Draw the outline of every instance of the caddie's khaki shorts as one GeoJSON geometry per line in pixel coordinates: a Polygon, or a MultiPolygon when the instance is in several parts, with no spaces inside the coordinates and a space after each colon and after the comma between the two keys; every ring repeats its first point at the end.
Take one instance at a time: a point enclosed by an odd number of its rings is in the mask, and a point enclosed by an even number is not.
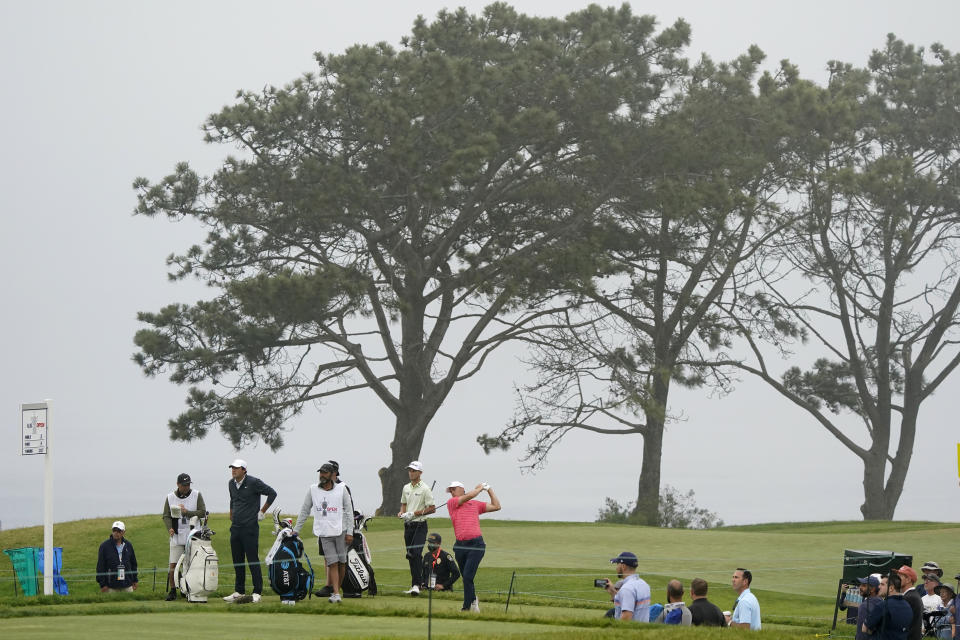
{"type": "Polygon", "coordinates": [[[169,562],[174,565],[180,558],[183,554],[185,550],[185,545],[176,544],[175,540],[172,536],[170,540],[170,545],[169,562]]]}

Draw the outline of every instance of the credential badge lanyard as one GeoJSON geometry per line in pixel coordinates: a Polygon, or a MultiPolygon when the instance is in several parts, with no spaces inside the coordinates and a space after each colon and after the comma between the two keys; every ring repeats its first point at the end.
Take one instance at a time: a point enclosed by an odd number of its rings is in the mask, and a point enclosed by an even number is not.
{"type": "Polygon", "coordinates": [[[117,571],[117,580],[121,581],[125,580],[125,567],[123,563],[123,550],[126,543],[122,543],[117,549],[119,560],[119,565],[117,571]]]}

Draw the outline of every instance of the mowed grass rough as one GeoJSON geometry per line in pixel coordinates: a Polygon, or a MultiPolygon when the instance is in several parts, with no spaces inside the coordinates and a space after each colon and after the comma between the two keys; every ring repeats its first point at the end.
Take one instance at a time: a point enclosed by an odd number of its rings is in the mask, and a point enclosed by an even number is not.
{"type": "MultiPolygon", "coordinates": [[[[710,581],[710,599],[723,608],[731,608],[736,595],[729,587],[730,572],[737,566],[750,567],[763,614],[764,635],[790,637],[829,630],[833,608],[844,548],[890,550],[915,556],[915,565],[935,559],[950,577],[960,569],[960,554],[950,543],[960,524],[915,522],[869,523],[860,522],[784,523],[694,531],[586,523],[529,522],[488,519],[482,524],[488,548],[477,579],[482,613],[465,618],[459,611],[461,593],[439,594],[433,599],[433,635],[440,637],[632,637],[657,631],[682,637],[692,631],[701,639],[713,634],[707,630],[627,629],[602,617],[611,602],[602,590],[593,588],[593,578],[612,577],[609,559],[623,550],[633,550],[640,558],[639,573],[651,584],[655,601],[664,601],[666,581],[676,576],[687,586],[694,576],[710,581]],[[512,580],[509,610],[505,610],[512,580]]],[[[159,514],[123,517],[141,565],[141,587],[135,595],[100,595],[94,580],[97,547],[107,537],[113,517],[57,524],[54,533],[56,544],[64,547],[64,573],[72,594],[64,598],[26,598],[14,596],[12,567],[0,559],[0,635],[7,637],[86,637],[84,629],[124,630],[126,616],[137,614],[139,638],[169,630],[170,618],[186,619],[209,638],[262,637],[260,624],[271,628],[279,620],[299,637],[319,637],[334,632],[352,637],[396,637],[426,635],[427,599],[402,596],[409,579],[403,550],[402,523],[394,518],[374,519],[367,534],[381,595],[333,605],[316,598],[299,603],[295,609],[282,608],[267,585],[263,605],[230,606],[215,596],[208,605],[163,602],[168,543],[159,514]],[[66,622],[76,635],[58,635],[66,622]]],[[[211,517],[215,547],[221,559],[220,596],[233,591],[227,517],[218,513],[211,517]]],[[[0,532],[0,548],[43,545],[41,526],[0,532]]],[[[453,539],[449,518],[431,518],[430,529],[441,533],[448,548],[453,539]]],[[[309,534],[304,542],[322,583],[322,561],[316,553],[316,539],[309,534]]],[[[267,522],[261,530],[261,558],[273,540],[267,522]]]]}

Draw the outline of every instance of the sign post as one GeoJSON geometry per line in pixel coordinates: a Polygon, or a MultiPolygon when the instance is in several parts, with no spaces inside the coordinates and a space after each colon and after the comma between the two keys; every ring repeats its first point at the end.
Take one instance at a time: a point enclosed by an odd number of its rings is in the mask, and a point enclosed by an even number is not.
{"type": "Polygon", "coordinates": [[[22,424],[21,455],[43,455],[45,460],[44,477],[44,595],[53,595],[53,570],[54,564],[53,541],[53,471],[51,449],[51,427],[52,401],[48,399],[41,403],[21,404],[22,424]]]}

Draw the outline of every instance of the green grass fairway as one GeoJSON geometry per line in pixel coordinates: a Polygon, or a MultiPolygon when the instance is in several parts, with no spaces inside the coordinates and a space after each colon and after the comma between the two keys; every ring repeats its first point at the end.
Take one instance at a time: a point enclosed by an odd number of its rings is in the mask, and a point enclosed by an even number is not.
{"type": "MultiPolygon", "coordinates": [[[[74,616],[34,617],[3,620],[2,631],[5,638],[30,639],[98,640],[113,634],[145,640],[166,640],[171,637],[171,630],[179,630],[187,636],[231,639],[281,637],[302,639],[340,637],[424,637],[427,632],[427,619],[338,615],[334,616],[320,616],[304,614],[257,614],[243,615],[216,612],[203,614],[158,613],[103,616],[74,616]]],[[[441,619],[431,622],[435,637],[459,638],[469,634],[484,635],[490,637],[523,636],[576,630],[569,627],[466,619],[462,620],[441,619]]]]}
{"type": "MultiPolygon", "coordinates": [[[[939,562],[948,577],[960,570],[960,552],[952,542],[960,529],[958,524],[913,522],[867,522],[787,523],[722,528],[708,531],[670,530],[622,525],[486,520],[482,525],[488,549],[476,581],[483,612],[465,617],[459,611],[462,592],[439,594],[433,600],[433,636],[454,638],[618,638],[668,634],[677,638],[711,638],[715,631],[640,625],[627,626],[602,618],[610,604],[604,591],[592,587],[593,578],[612,577],[609,559],[623,550],[633,550],[640,558],[639,574],[651,584],[654,602],[664,602],[666,581],[676,576],[687,586],[693,577],[703,577],[710,583],[709,598],[723,609],[730,609],[736,596],[728,584],[732,570],[740,565],[754,571],[754,591],[760,599],[765,637],[809,637],[829,631],[844,548],[890,550],[913,555],[915,567],[928,559],[939,562]],[[505,611],[512,580],[509,610],[505,611]]],[[[0,635],[4,638],[85,638],[133,632],[136,637],[168,636],[172,628],[203,633],[204,639],[260,637],[289,633],[298,638],[327,637],[334,634],[363,638],[426,636],[427,599],[401,595],[409,581],[402,543],[402,523],[394,518],[375,519],[368,536],[381,595],[332,605],[316,597],[291,608],[282,607],[267,585],[261,605],[228,605],[216,596],[231,593],[233,584],[227,519],[221,514],[211,517],[215,547],[221,560],[220,590],[207,605],[163,602],[168,541],[158,515],[124,517],[140,563],[140,589],[134,594],[100,595],[94,580],[97,547],[106,537],[113,518],[61,523],[54,528],[55,545],[64,547],[64,575],[70,589],[69,597],[15,597],[11,564],[0,557],[0,635]]],[[[0,548],[43,545],[40,526],[0,532],[0,548]]],[[[447,543],[453,538],[448,518],[432,518],[430,530],[439,532],[447,543]]],[[[323,584],[315,537],[309,534],[304,543],[323,584]]],[[[266,523],[261,530],[261,558],[272,541],[266,523]]]]}

